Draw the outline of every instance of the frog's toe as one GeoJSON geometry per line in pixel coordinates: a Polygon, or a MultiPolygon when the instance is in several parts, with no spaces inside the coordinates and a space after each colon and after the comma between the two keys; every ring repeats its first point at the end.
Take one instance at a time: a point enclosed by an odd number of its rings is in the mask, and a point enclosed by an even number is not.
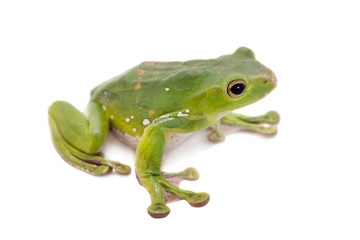
{"type": "Polygon", "coordinates": [[[178,185],[184,180],[194,181],[199,179],[199,175],[198,171],[194,168],[191,167],[184,170],[184,171],[173,173],[169,173],[163,172],[161,173],[162,177],[169,181],[172,184],[176,186],[180,186],[178,185]]]}
{"type": "Polygon", "coordinates": [[[188,168],[184,170],[185,174],[184,178],[185,180],[194,181],[199,179],[199,175],[198,171],[194,168],[190,167],[191,168],[188,168]]]}
{"type": "Polygon", "coordinates": [[[210,198],[209,194],[202,192],[198,193],[195,193],[186,199],[186,200],[191,206],[196,207],[202,207],[206,205],[209,202],[210,198]]]}
{"type": "Polygon", "coordinates": [[[163,218],[167,216],[170,212],[170,208],[168,207],[163,203],[154,203],[150,205],[147,210],[149,215],[154,218],[163,218]]]}
{"type": "Polygon", "coordinates": [[[112,172],[112,168],[109,168],[111,167],[101,165],[101,166],[96,167],[95,171],[93,173],[98,176],[104,175],[112,172]]]}
{"type": "Polygon", "coordinates": [[[221,142],[225,140],[225,138],[223,134],[218,132],[213,132],[209,134],[208,135],[207,137],[210,142],[215,142],[213,143],[221,142]]]}
{"type": "Polygon", "coordinates": [[[275,111],[270,111],[266,113],[265,116],[267,121],[265,122],[276,124],[274,123],[278,123],[280,121],[280,117],[278,113],[275,111]]]}
{"type": "Polygon", "coordinates": [[[131,170],[131,169],[128,165],[122,164],[120,164],[114,167],[114,168],[117,173],[124,175],[130,174],[131,170]]]}
{"type": "Polygon", "coordinates": [[[259,132],[266,135],[275,135],[277,132],[277,126],[262,126],[260,127],[259,128],[259,132]]]}

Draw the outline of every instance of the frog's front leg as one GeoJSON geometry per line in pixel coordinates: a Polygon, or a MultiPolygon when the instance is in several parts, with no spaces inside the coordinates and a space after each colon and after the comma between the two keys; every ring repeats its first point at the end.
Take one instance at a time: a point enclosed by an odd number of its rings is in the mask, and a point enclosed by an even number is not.
{"type": "Polygon", "coordinates": [[[263,134],[267,135],[271,135],[277,133],[277,127],[273,125],[278,123],[280,118],[278,113],[274,111],[269,111],[264,115],[253,117],[245,116],[240,114],[234,113],[230,113],[225,116],[216,122],[213,128],[213,132],[208,135],[208,139],[213,142],[219,142],[225,140],[224,134],[238,130],[243,130],[252,131],[263,134]]]}
{"type": "Polygon", "coordinates": [[[103,144],[107,135],[109,126],[109,121],[108,117],[100,104],[90,101],[87,107],[87,114],[85,115],[79,111],[67,102],[57,101],[53,103],[49,109],[49,121],[53,142],[56,148],[63,159],[75,167],[92,174],[97,175],[103,175],[114,169],[121,174],[128,174],[130,171],[130,167],[120,163],[108,160],[99,155],[99,151],[103,144]]]}
{"type": "MultiPolygon", "coordinates": [[[[137,148],[136,155],[136,170],[139,181],[148,191],[151,197],[151,204],[148,208],[149,215],[155,218],[161,218],[165,217],[169,214],[170,210],[166,205],[165,193],[175,196],[178,199],[185,199],[191,206],[200,207],[205,205],[209,200],[209,195],[206,193],[196,193],[191,191],[183,190],[172,184],[170,178],[179,177],[183,179],[194,180],[198,178],[197,171],[191,168],[176,174],[168,174],[160,171],[163,153],[169,132],[167,124],[172,121],[169,119],[168,123],[154,123],[148,126],[144,131],[137,148]]],[[[178,120],[173,120],[174,123],[178,120]]]]}

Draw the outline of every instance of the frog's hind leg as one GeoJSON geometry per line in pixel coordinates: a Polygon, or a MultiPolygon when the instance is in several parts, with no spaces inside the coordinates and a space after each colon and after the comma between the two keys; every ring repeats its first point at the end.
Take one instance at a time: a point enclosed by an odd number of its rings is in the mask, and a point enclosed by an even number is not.
{"type": "Polygon", "coordinates": [[[278,113],[274,111],[270,111],[263,115],[254,117],[250,117],[235,113],[230,113],[215,123],[213,130],[208,136],[209,141],[214,142],[220,142],[226,139],[224,135],[233,132],[240,130],[251,131],[266,135],[272,135],[276,134],[277,130],[276,124],[278,123],[280,118],[278,113]]]}
{"type": "Polygon", "coordinates": [[[96,175],[103,175],[109,173],[114,169],[121,174],[127,174],[131,171],[129,166],[108,160],[99,155],[99,151],[105,140],[108,132],[109,125],[109,121],[107,116],[101,105],[95,102],[90,101],[87,107],[87,117],[67,102],[57,101],[53,103],[49,109],[49,121],[53,142],[57,150],[64,160],[73,166],[89,173],[96,175]]]}

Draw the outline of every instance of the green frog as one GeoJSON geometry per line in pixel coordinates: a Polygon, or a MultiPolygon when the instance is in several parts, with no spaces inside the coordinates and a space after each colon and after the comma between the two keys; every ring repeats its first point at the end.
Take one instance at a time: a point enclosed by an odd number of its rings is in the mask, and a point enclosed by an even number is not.
{"type": "Polygon", "coordinates": [[[153,218],[162,218],[167,216],[171,209],[165,204],[177,200],[186,200],[191,206],[200,207],[208,204],[210,194],[185,190],[178,187],[181,180],[198,180],[199,174],[193,167],[177,173],[161,172],[161,164],[164,151],[176,146],[194,132],[213,127],[208,139],[213,142],[223,142],[226,132],[239,129],[252,131],[264,134],[276,134],[279,116],[276,112],[271,111],[262,116],[250,117],[231,112],[257,101],[265,96],[276,87],[277,81],[273,72],[256,60],[253,52],[248,48],[240,47],[234,53],[207,60],[193,60],[182,62],[144,62],[122,74],[92,89],[90,100],[84,114],[65,101],[56,101],[49,107],[49,122],[54,145],[62,158],[74,167],[94,175],[105,175],[113,170],[120,174],[130,174],[130,166],[105,158],[100,151],[110,129],[123,141],[136,149],[136,176],[139,182],[150,193],[151,203],[147,210],[153,218]]]}

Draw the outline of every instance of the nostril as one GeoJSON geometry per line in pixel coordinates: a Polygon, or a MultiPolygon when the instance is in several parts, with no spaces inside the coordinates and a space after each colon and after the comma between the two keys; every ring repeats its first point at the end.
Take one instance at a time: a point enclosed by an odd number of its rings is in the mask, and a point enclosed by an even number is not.
{"type": "Polygon", "coordinates": [[[268,82],[268,80],[264,80],[264,84],[267,84],[268,82]]]}

